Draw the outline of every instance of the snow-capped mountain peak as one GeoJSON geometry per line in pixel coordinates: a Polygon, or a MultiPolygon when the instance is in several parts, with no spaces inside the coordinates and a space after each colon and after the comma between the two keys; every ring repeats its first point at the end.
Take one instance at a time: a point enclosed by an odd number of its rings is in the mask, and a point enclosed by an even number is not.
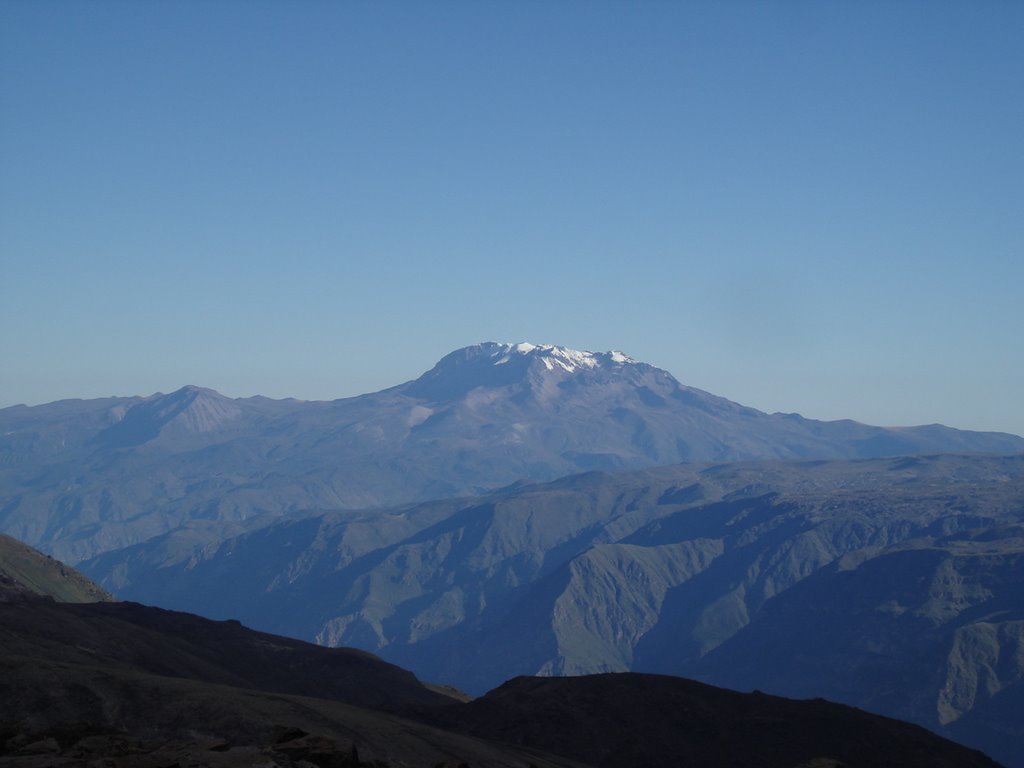
{"type": "Polygon", "coordinates": [[[430,399],[447,399],[478,387],[498,388],[526,381],[532,376],[554,380],[591,371],[616,375],[629,366],[647,367],[618,351],[601,352],[583,351],[555,345],[524,342],[485,342],[456,350],[443,358],[429,371],[403,387],[407,394],[430,399]]]}
{"type": "Polygon", "coordinates": [[[499,343],[489,342],[479,345],[481,351],[492,359],[494,365],[505,365],[516,356],[525,356],[540,360],[549,371],[559,369],[569,373],[579,370],[597,368],[609,363],[613,364],[636,363],[633,359],[618,351],[599,353],[588,351],[582,351],[560,346],[547,344],[533,344],[528,342],[510,343],[499,343]]]}

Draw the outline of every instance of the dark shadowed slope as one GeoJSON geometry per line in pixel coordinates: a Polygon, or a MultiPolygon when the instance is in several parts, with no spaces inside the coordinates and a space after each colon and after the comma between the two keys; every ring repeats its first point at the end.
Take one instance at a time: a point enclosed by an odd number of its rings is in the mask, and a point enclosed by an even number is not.
{"type": "Polygon", "coordinates": [[[475,765],[514,768],[571,764],[430,727],[387,713],[416,713],[454,700],[429,690],[408,673],[360,651],[323,648],[250,631],[232,622],[219,623],[133,604],[59,605],[37,599],[0,606],[0,765],[87,765],[91,759],[114,758],[120,766],[256,764],[284,766],[307,764],[355,768],[353,745],[366,766],[376,759],[387,765],[433,766],[449,760],[475,765]]]}
{"type": "Polygon", "coordinates": [[[132,768],[157,765],[322,767],[470,765],[504,767],[699,765],[705,768],[755,766],[794,768],[821,757],[815,765],[888,765],[987,768],[994,762],[914,726],[822,702],[798,702],[730,692],[682,680],[634,674],[554,680],[516,679],[479,701],[466,703],[429,691],[410,675],[364,653],[316,647],[192,616],[127,604],[65,605],[40,599],[0,605],[0,765],[90,767],[105,759],[132,768]]]}
{"type": "MultiPolygon", "coordinates": [[[[415,715],[458,700],[422,685],[412,674],[359,650],[324,648],[248,630],[236,622],[219,622],[130,603],[61,604],[18,581],[22,574],[38,584],[38,568],[30,567],[9,578],[15,599],[0,602],[0,765],[47,768],[107,765],[140,768],[174,765],[352,768],[472,763],[496,768],[571,767],[572,761],[548,757],[531,750],[499,746],[397,717],[398,712],[415,715]]],[[[49,560],[16,542],[19,560],[49,560]]]]}
{"type": "Polygon", "coordinates": [[[0,624],[9,635],[4,650],[16,656],[42,655],[68,662],[129,668],[151,674],[186,678],[236,687],[336,699],[353,705],[397,712],[446,702],[449,698],[422,685],[413,674],[365,652],[348,648],[324,648],[292,639],[252,631],[233,621],[217,622],[195,616],[126,602],[76,606],[35,604],[9,606],[0,618],[0,624]]]}
{"type": "Polygon", "coordinates": [[[481,492],[524,479],[547,480],[578,471],[645,467],[676,462],[782,458],[852,458],[940,451],[1024,452],[1024,439],[1006,434],[966,432],[937,425],[887,430],[850,421],[819,422],[791,414],[766,414],[685,385],[663,370],[616,353],[587,353],[550,346],[487,343],[454,351],[418,379],[380,392],[331,402],[272,401],[265,398],[230,399],[208,389],[189,387],[167,394],[0,409],[0,529],[73,563],[191,524],[193,534],[211,542],[280,518],[326,509],[360,509],[481,492]]]}
{"type": "Polygon", "coordinates": [[[516,678],[471,703],[446,710],[438,721],[488,739],[555,751],[601,768],[647,768],[651,766],[732,766],[736,768],[768,766],[855,766],[859,768],[989,766],[997,764],[982,754],[937,737],[924,729],[821,700],[797,701],[757,693],[743,694],[673,677],[631,674],[609,674],[572,678],[516,678]]]}

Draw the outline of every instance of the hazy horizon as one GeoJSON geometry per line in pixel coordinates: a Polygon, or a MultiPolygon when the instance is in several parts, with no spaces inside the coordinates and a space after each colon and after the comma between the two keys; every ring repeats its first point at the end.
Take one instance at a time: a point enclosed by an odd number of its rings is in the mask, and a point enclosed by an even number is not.
{"type": "Polygon", "coordinates": [[[755,408],[887,426],[929,424],[1024,434],[1024,356],[1019,336],[1024,324],[1024,107],[1024,6],[1013,2],[794,3],[291,3],[11,2],[0,7],[0,407],[112,395],[146,395],[194,383],[229,395],[332,399],[372,392],[415,378],[453,349],[487,340],[546,343],[597,351],[615,349],[668,371],[682,382],[755,408]]]}

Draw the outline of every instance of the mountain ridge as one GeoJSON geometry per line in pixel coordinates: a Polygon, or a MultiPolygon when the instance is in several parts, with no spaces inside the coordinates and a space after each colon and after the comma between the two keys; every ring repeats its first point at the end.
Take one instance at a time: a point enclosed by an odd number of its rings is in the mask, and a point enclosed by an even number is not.
{"type": "Polygon", "coordinates": [[[57,404],[0,410],[0,529],[72,563],[191,524],[256,527],[282,517],[326,509],[366,509],[484,492],[522,480],[541,481],[593,469],[632,469],[682,462],[765,459],[860,458],[911,453],[1024,451],[1024,437],[972,432],[938,426],[883,428],[848,421],[820,422],[793,415],[771,415],[680,383],[670,373],[617,352],[592,353],[554,346],[487,342],[451,352],[418,378],[378,392],[331,401],[272,400],[260,397],[233,399],[193,385],[165,395],[94,401],[61,401],[57,404]]]}
{"type": "Polygon", "coordinates": [[[83,570],[126,597],[219,617],[235,616],[262,629],[332,644],[360,646],[427,679],[445,680],[475,695],[515,675],[574,675],[629,671],[668,674],[794,697],[818,696],[913,721],[982,748],[1016,767],[1024,764],[1017,746],[1024,734],[1011,712],[1024,687],[1024,668],[1016,649],[1024,647],[1021,560],[1024,555],[1024,455],[986,456],[937,455],[863,460],[690,464],[629,471],[590,472],[545,483],[521,483],[478,497],[428,502],[369,513],[331,512],[288,520],[202,547],[181,531],[83,563],[83,570]]]}
{"type": "Polygon", "coordinates": [[[4,694],[0,699],[0,764],[85,768],[103,763],[132,768],[172,765],[286,768],[373,768],[471,765],[489,768],[643,768],[698,760],[711,768],[796,768],[800,766],[853,764],[873,768],[897,764],[922,768],[998,768],[989,757],[912,725],[820,700],[802,701],[728,691],[692,681],[662,676],[626,674],[567,679],[516,678],[475,701],[454,691],[422,683],[413,674],[360,650],[322,647],[248,629],[236,620],[218,621],[128,602],[73,604],[40,599],[0,603],[0,667],[4,694]]]}

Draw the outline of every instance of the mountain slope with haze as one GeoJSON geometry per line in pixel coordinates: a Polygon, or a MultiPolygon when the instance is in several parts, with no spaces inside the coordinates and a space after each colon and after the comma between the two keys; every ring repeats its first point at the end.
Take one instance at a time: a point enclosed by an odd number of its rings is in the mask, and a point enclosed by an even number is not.
{"type": "Polygon", "coordinates": [[[276,401],[263,398],[230,399],[206,389],[187,387],[167,395],[58,403],[0,409],[0,529],[72,563],[188,526],[195,536],[214,541],[291,516],[331,509],[357,510],[482,492],[521,480],[547,480],[580,471],[647,467],[683,461],[727,461],[773,458],[857,458],[923,452],[1024,452],[1024,439],[1012,435],[961,431],[940,426],[880,428],[849,421],[819,422],[791,414],[766,414],[681,384],[667,372],[617,352],[587,353],[548,345],[487,343],[456,350],[416,380],[375,393],[329,402],[276,401]]]}
{"type": "Polygon", "coordinates": [[[412,674],[361,651],[324,648],[250,630],[233,621],[219,622],[131,603],[60,604],[39,596],[0,605],[0,765],[81,768],[101,765],[143,768],[172,765],[285,768],[384,768],[470,765],[488,768],[619,768],[679,764],[698,756],[706,768],[797,768],[801,766],[854,764],[868,768],[897,764],[918,768],[996,768],[993,760],[914,726],[822,701],[799,701],[725,691],[682,679],[629,674],[560,680],[515,679],[475,702],[422,684],[412,674]]]}
{"type": "Polygon", "coordinates": [[[685,676],[720,685],[799,697],[820,696],[921,724],[983,748],[1016,767],[1024,764],[1018,745],[1024,733],[1013,713],[1024,683],[1023,583],[1024,456],[939,456],[847,461],[771,462],[673,466],[627,472],[593,472],[543,484],[520,484],[479,497],[432,502],[369,513],[338,512],[285,521],[216,544],[199,546],[181,531],[83,563],[83,570],[120,595],[221,618],[235,617],[266,630],[336,645],[363,647],[428,679],[447,681],[476,695],[516,675],[569,675],[637,671],[685,676]]]}

